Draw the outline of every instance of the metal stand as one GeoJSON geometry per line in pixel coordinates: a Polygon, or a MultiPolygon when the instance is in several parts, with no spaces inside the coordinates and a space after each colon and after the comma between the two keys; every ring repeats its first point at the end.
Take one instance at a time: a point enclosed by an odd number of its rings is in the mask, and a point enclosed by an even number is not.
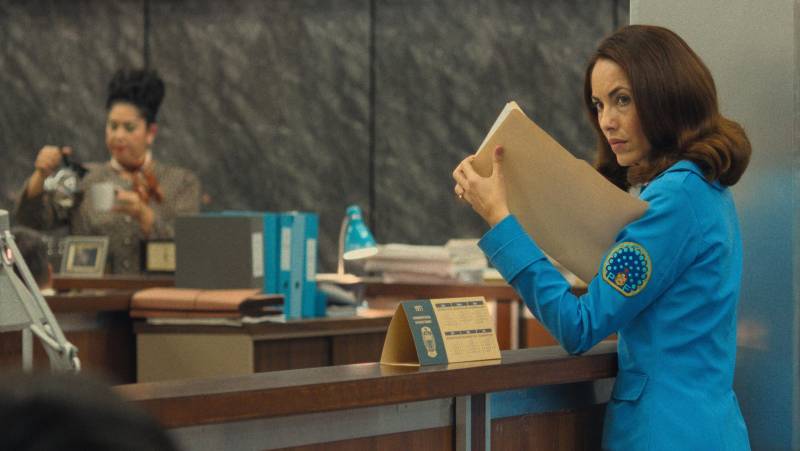
{"type": "Polygon", "coordinates": [[[81,367],[77,354],[77,348],[67,341],[54,316],[42,295],[9,230],[8,212],[0,209],[0,330],[22,330],[23,368],[28,372],[32,367],[32,341],[30,333],[37,336],[43,344],[53,370],[79,372],[81,367]],[[18,277],[14,270],[16,268],[23,280],[18,277]]]}

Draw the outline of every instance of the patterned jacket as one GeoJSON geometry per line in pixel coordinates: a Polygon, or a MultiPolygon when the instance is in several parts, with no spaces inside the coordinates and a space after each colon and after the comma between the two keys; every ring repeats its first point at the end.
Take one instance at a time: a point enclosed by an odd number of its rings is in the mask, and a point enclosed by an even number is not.
{"type": "MultiPolygon", "coordinates": [[[[196,175],[185,169],[157,162],[154,167],[155,175],[163,191],[164,199],[161,204],[151,200],[149,205],[154,211],[155,220],[149,236],[144,236],[137,222],[127,215],[119,212],[99,212],[92,209],[89,202],[83,202],[83,195],[78,195],[74,206],[66,212],[61,212],[49,193],[45,192],[33,198],[26,198],[24,188],[16,204],[15,215],[17,223],[41,230],[48,230],[67,225],[71,235],[100,235],[109,237],[107,272],[119,274],[134,274],[140,271],[141,242],[146,239],[172,239],[174,235],[174,219],[179,215],[191,214],[199,212],[201,196],[201,185],[196,175]]],[[[85,193],[92,184],[102,182],[111,182],[123,189],[131,190],[131,183],[114,170],[109,162],[86,164],[87,173],[80,183],[80,192],[85,193]]]]}

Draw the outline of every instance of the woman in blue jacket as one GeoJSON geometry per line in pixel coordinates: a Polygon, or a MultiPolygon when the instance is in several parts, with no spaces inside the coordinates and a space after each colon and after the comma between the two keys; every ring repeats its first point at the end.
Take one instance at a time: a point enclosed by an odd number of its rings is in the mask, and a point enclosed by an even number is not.
{"type": "Polygon", "coordinates": [[[617,332],[619,369],[604,423],[603,449],[620,450],[749,450],[747,431],[732,388],[736,347],[736,313],[742,268],[742,247],[734,202],[728,187],[736,183],[748,165],[751,149],[742,127],[720,115],[713,79],[705,65],[678,35],[659,26],[626,26],[603,41],[589,62],[584,83],[584,102],[598,136],[597,169],[622,189],[641,185],[641,198],[650,204],[645,214],[619,232],[615,244],[598,265],[598,272],[581,298],[571,294],[570,287],[508,210],[503,177],[502,148],[496,149],[492,176],[483,178],[472,169],[470,156],[454,170],[455,192],[492,226],[479,243],[489,259],[526,302],[529,308],[569,353],[582,353],[612,333],[617,332]]]}

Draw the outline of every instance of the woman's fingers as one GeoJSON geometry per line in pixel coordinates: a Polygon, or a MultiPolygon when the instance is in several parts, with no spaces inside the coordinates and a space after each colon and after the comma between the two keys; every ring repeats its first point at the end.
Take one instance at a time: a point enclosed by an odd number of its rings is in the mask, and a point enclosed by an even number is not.
{"type": "Polygon", "coordinates": [[[461,185],[457,184],[456,184],[454,188],[454,190],[456,197],[463,200],[465,191],[463,187],[461,185]]]}
{"type": "Polygon", "coordinates": [[[474,160],[474,156],[470,156],[462,162],[461,167],[463,173],[468,180],[476,179],[476,177],[480,177],[474,169],[472,165],[472,161],[474,160]]]}

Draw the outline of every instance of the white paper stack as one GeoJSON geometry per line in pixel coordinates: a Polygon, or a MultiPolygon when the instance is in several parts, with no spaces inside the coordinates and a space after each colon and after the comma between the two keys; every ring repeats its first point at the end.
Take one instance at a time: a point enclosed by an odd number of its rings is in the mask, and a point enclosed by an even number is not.
{"type": "Polygon", "coordinates": [[[365,263],[365,270],[372,273],[380,273],[384,281],[388,283],[402,282],[421,283],[435,283],[460,281],[480,281],[471,273],[482,274],[483,269],[487,266],[485,257],[477,246],[477,240],[451,240],[447,245],[443,246],[396,244],[379,245],[379,252],[365,263]]]}
{"type": "Polygon", "coordinates": [[[478,239],[451,239],[446,243],[445,247],[448,251],[452,260],[457,279],[464,282],[478,283],[482,282],[484,270],[488,267],[488,263],[484,254],[478,246],[478,239]]]}

